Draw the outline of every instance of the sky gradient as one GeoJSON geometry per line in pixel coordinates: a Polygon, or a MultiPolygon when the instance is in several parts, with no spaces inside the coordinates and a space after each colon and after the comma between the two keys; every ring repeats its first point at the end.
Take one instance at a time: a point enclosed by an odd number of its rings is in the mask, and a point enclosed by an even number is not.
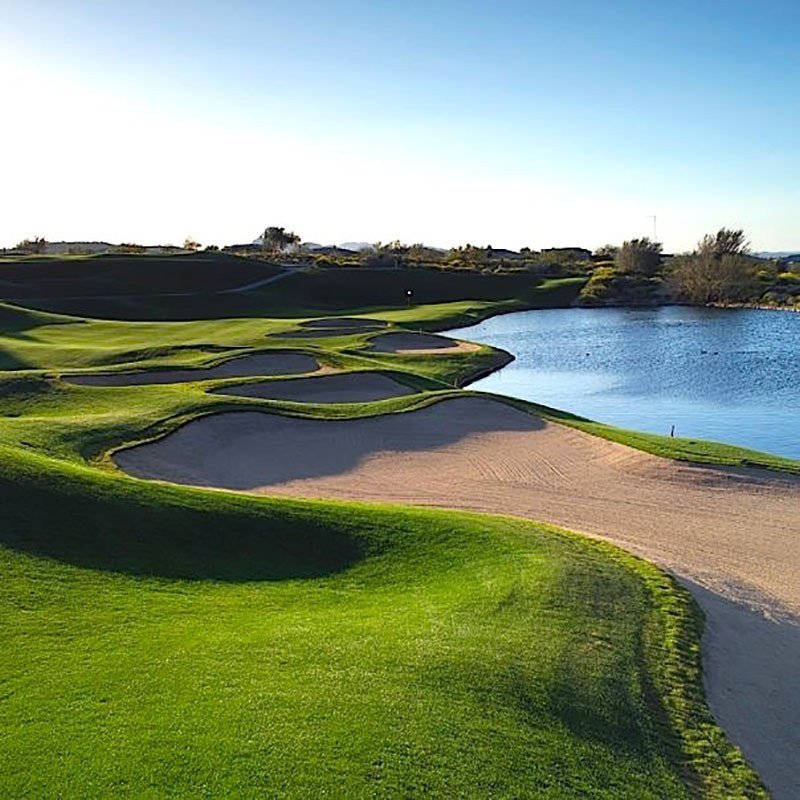
{"type": "Polygon", "coordinates": [[[658,235],[669,252],[687,249],[704,233],[725,225],[745,228],[757,250],[800,249],[800,5],[796,2],[614,2],[297,2],[83,2],[76,0],[0,1],[0,138],[0,247],[27,236],[177,244],[190,234],[203,243],[249,241],[268,224],[283,225],[316,242],[399,239],[445,246],[468,242],[499,247],[594,246],[652,233],[652,214],[658,215],[658,235]]]}

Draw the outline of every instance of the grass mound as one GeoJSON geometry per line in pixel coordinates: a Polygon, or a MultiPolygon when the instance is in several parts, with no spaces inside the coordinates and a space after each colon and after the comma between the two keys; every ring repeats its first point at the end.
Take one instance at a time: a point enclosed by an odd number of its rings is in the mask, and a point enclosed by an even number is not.
{"type": "Polygon", "coordinates": [[[2,473],[0,624],[3,747],[0,751],[0,794],[7,796],[322,796],[335,787],[339,796],[520,796],[629,798],[758,795],[757,781],[713,727],[700,698],[694,606],[662,573],[609,547],[518,520],[434,511],[266,500],[141,483],[4,449],[0,454],[2,473]]]}

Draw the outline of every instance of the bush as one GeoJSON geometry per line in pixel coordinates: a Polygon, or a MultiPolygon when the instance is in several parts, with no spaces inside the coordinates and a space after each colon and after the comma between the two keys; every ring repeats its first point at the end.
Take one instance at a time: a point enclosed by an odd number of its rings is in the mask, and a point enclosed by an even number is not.
{"type": "Polygon", "coordinates": [[[646,237],[625,241],[616,254],[615,263],[620,272],[638,274],[648,276],[654,275],[660,270],[662,245],[646,237]]]}

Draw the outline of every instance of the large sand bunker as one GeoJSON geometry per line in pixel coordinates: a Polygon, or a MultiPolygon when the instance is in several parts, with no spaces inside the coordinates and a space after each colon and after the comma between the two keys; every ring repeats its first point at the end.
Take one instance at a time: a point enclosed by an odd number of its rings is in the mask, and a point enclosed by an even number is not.
{"type": "Polygon", "coordinates": [[[671,462],[555,424],[548,423],[486,398],[463,398],[439,403],[419,411],[356,420],[328,421],[290,418],[255,412],[231,412],[195,420],[161,440],[115,454],[119,467],[137,476],[269,494],[409,503],[513,514],[602,536],[675,572],[691,588],[707,615],[704,665],[711,708],[778,798],[800,797],[800,675],[800,580],[800,480],[757,471],[712,469],[671,462]]]}
{"type": "Polygon", "coordinates": [[[64,379],[76,384],[95,386],[117,386],[172,383],[207,380],[232,377],[243,377],[308,373],[319,369],[319,364],[313,357],[300,353],[270,352],[252,354],[232,359],[208,368],[109,373],[101,374],[65,375],[64,379]]]}
{"type": "Polygon", "coordinates": [[[216,390],[216,393],[240,396],[314,403],[335,403],[370,402],[414,393],[414,390],[380,373],[368,372],[351,372],[306,378],[274,380],[229,386],[216,390]]]}
{"type": "Polygon", "coordinates": [[[450,338],[432,334],[399,331],[376,335],[370,341],[370,349],[377,352],[403,354],[409,355],[418,354],[451,354],[477,351],[480,347],[473,343],[458,341],[450,338]]]}

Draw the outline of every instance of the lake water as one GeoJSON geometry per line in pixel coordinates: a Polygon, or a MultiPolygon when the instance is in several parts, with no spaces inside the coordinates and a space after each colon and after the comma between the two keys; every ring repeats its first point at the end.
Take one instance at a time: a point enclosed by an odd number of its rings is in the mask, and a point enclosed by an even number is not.
{"type": "Polygon", "coordinates": [[[481,324],[449,331],[448,335],[493,345],[512,353],[517,359],[501,370],[469,387],[522,398],[625,428],[668,435],[673,424],[676,436],[720,441],[800,459],[800,314],[774,311],[708,309],[675,306],[655,309],[561,309],[519,312],[490,318],[481,324]]]}

